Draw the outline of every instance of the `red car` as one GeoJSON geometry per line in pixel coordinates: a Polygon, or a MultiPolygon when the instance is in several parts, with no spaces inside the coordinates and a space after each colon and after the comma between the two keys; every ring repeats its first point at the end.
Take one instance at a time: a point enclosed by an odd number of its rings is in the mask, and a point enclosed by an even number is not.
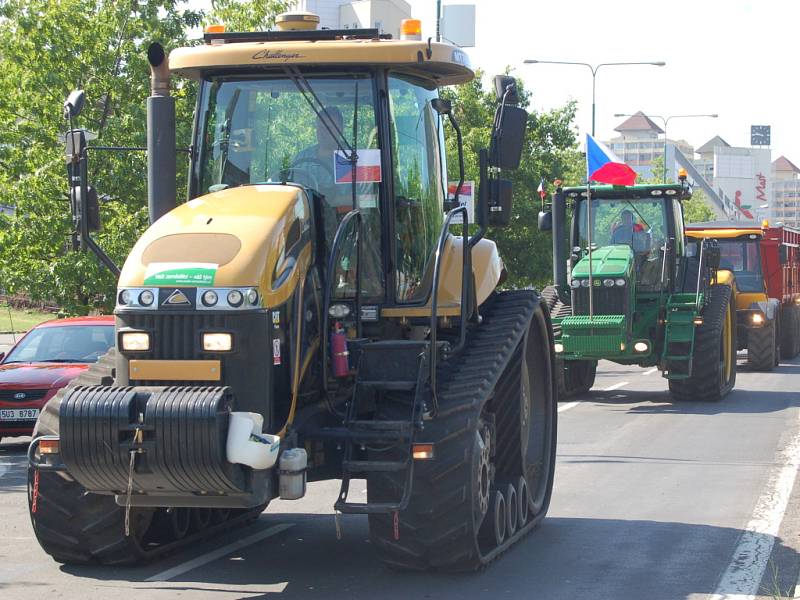
{"type": "Polygon", "coordinates": [[[0,430],[0,439],[5,436],[24,436],[31,435],[40,410],[49,399],[61,388],[105,354],[114,343],[114,316],[100,316],[52,320],[38,325],[27,332],[4,357],[0,352],[0,430]]]}

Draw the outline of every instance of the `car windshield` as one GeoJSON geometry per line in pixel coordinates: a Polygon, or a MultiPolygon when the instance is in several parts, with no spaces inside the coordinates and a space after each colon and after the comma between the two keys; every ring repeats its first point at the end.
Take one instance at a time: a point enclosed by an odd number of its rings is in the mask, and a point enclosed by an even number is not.
{"type": "Polygon", "coordinates": [[[110,325],[65,325],[63,326],[40,327],[32,330],[13,348],[4,363],[39,362],[66,363],[94,363],[114,345],[114,327],[110,325]]]}
{"type": "MultiPolygon", "coordinates": [[[[634,250],[636,276],[640,291],[659,290],[663,284],[661,280],[663,249],[667,237],[667,221],[664,200],[645,198],[593,198],[591,215],[592,227],[592,247],[597,248],[610,245],[627,245],[634,250]]],[[[587,201],[583,200],[578,203],[577,214],[579,245],[585,251],[589,245],[589,235],[587,201]]]]}
{"type": "Polygon", "coordinates": [[[720,251],[720,268],[733,271],[735,276],[737,288],[743,292],[760,292],[764,291],[758,240],[719,239],[720,251]]]}
{"type": "Polygon", "coordinates": [[[287,70],[284,74],[257,78],[223,77],[204,81],[200,121],[199,154],[195,169],[198,195],[240,185],[292,182],[314,189],[332,206],[352,207],[357,193],[356,202],[375,202],[382,173],[371,76],[367,73],[311,75],[287,70]]]}

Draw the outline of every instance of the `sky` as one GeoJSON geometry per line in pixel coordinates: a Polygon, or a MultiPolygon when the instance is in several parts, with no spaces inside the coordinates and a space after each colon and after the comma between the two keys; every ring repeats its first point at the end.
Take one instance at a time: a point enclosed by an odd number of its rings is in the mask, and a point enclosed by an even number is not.
{"type": "MultiPolygon", "coordinates": [[[[596,136],[603,141],[617,135],[612,129],[624,120],[613,115],[640,111],[653,115],[719,114],[718,118],[672,118],[668,125],[669,139],[684,139],[697,148],[717,134],[733,146],[750,146],[750,125],[772,125],[772,160],[783,155],[800,165],[800,118],[795,114],[798,107],[796,63],[792,63],[800,35],[800,3],[795,0],[677,0],[654,2],[647,0],[460,0],[444,0],[444,4],[474,3],[476,7],[476,47],[467,50],[474,67],[495,75],[510,66],[532,93],[535,110],[550,110],[574,99],[578,104],[576,124],[582,137],[591,130],[592,75],[588,67],[560,65],[523,65],[523,59],[587,62],[594,65],[607,62],[666,62],[666,66],[601,66],[596,75],[596,136]]],[[[423,37],[435,36],[435,0],[409,0],[413,17],[423,19],[423,37]]],[[[209,0],[192,0],[193,6],[210,4],[209,0]]]]}
{"type": "MultiPolygon", "coordinates": [[[[495,75],[510,65],[533,94],[533,105],[538,111],[555,108],[574,98],[579,103],[576,121],[582,137],[591,130],[592,73],[587,67],[558,65],[523,65],[524,59],[584,62],[595,65],[606,62],[667,62],[665,67],[641,66],[600,67],[596,76],[596,137],[605,140],[618,135],[612,130],[624,120],[613,115],[640,111],[654,115],[719,114],[718,118],[672,118],[667,131],[670,139],[685,139],[697,148],[717,134],[733,146],[750,146],[750,125],[772,125],[772,160],[783,155],[800,165],[800,120],[798,116],[797,71],[790,57],[797,56],[800,16],[800,3],[795,0],[674,0],[667,2],[620,0],[593,1],[579,0],[473,0],[476,5],[476,47],[468,50],[474,66],[495,75]]],[[[431,0],[409,0],[415,16],[423,19],[423,36],[435,35],[435,2],[431,0]]]]}

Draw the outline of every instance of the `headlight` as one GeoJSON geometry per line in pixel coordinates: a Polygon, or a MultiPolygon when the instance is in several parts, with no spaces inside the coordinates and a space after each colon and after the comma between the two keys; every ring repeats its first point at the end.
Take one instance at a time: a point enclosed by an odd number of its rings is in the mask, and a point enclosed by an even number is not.
{"type": "Polygon", "coordinates": [[[618,286],[622,287],[626,285],[626,280],[623,278],[619,278],[615,280],[615,284],[618,286]]]}
{"type": "Polygon", "coordinates": [[[581,287],[581,280],[579,279],[572,279],[570,283],[571,288],[576,289],[581,287]]]}
{"type": "Polygon", "coordinates": [[[588,288],[590,284],[589,285],[589,280],[588,278],[586,279],[582,279],[581,281],[581,285],[582,287],[586,287],[588,288]]]}
{"type": "Polygon", "coordinates": [[[562,343],[560,343],[556,342],[554,345],[554,349],[556,353],[561,353],[564,351],[564,347],[562,343]]]}
{"type": "Polygon", "coordinates": [[[208,307],[216,305],[218,301],[218,297],[217,293],[212,290],[208,290],[203,293],[201,300],[204,305],[208,307]]]}
{"type": "Polygon", "coordinates": [[[753,313],[752,318],[752,322],[755,324],[759,325],[763,323],[764,321],[764,316],[760,313],[753,313]]]}
{"type": "Polygon", "coordinates": [[[227,296],[227,301],[229,305],[233,307],[237,307],[241,305],[244,299],[243,294],[238,290],[231,290],[227,296]]]}
{"type": "Polygon", "coordinates": [[[258,298],[258,293],[256,289],[250,289],[245,293],[248,304],[252,305],[256,305],[258,298]]]}
{"type": "Polygon", "coordinates": [[[127,351],[148,351],[150,348],[150,337],[148,332],[123,332],[121,335],[121,342],[122,350],[127,351]]]}
{"type": "Polygon", "coordinates": [[[603,285],[606,287],[612,287],[616,284],[615,283],[613,279],[604,279],[603,281],[603,285]]]}
{"type": "Polygon", "coordinates": [[[643,341],[638,341],[634,343],[634,349],[636,352],[643,353],[648,351],[649,347],[648,343],[643,341]]]}
{"type": "Polygon", "coordinates": [[[153,293],[149,290],[143,290],[139,295],[138,301],[140,305],[145,306],[149,306],[153,303],[155,298],[153,293]]]}
{"type": "Polygon", "coordinates": [[[203,350],[209,352],[226,352],[232,350],[232,335],[229,333],[204,333],[202,337],[203,346],[203,350]]]}
{"type": "Polygon", "coordinates": [[[122,305],[126,305],[130,304],[131,300],[131,294],[129,290],[122,290],[119,295],[119,303],[122,305]]]}
{"type": "Polygon", "coordinates": [[[339,319],[346,317],[350,314],[350,308],[345,304],[333,304],[329,309],[329,316],[339,319]]]}

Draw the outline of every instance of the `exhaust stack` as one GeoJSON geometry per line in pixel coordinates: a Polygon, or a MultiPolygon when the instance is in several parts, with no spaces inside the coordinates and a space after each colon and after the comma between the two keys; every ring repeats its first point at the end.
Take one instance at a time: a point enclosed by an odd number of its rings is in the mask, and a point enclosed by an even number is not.
{"type": "Polygon", "coordinates": [[[151,224],[176,206],[176,145],[175,100],[170,95],[170,74],[164,49],[159,43],[153,43],[148,47],[147,56],[151,69],[151,94],[147,100],[147,149],[148,207],[151,224]]]}
{"type": "Polygon", "coordinates": [[[553,253],[553,274],[554,282],[561,294],[569,294],[569,288],[567,279],[566,224],[566,200],[562,188],[559,186],[553,198],[552,207],[552,231],[553,253]]]}

